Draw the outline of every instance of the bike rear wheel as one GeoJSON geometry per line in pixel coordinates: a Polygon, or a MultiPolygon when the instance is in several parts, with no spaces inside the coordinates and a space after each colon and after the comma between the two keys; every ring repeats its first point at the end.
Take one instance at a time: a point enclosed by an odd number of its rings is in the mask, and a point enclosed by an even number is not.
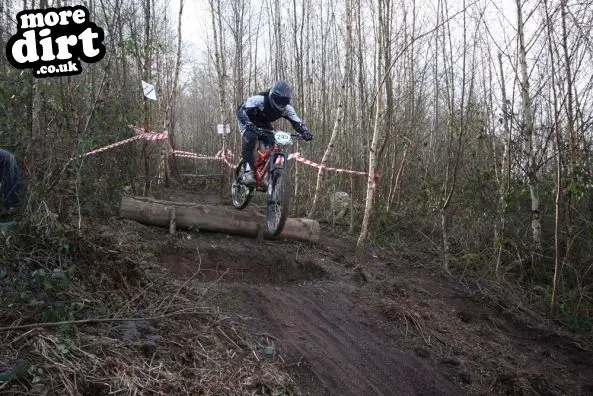
{"type": "Polygon", "coordinates": [[[275,169],[273,172],[271,184],[271,197],[268,197],[268,211],[267,222],[268,232],[273,236],[278,236],[283,229],[288,215],[290,200],[290,190],[289,181],[284,169],[275,169]]]}
{"type": "Polygon", "coordinates": [[[253,188],[250,188],[242,184],[240,180],[243,168],[244,160],[241,160],[235,168],[234,170],[233,179],[231,187],[231,198],[233,206],[238,209],[244,209],[248,205],[251,200],[253,196],[253,188]]]}

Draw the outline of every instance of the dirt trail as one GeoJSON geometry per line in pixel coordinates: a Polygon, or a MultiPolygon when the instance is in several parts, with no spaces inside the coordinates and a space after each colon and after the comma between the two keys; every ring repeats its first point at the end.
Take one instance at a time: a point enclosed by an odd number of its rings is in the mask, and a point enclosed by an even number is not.
{"type": "Polygon", "coordinates": [[[319,386],[321,392],[311,394],[368,395],[418,394],[459,394],[463,391],[439,374],[434,375],[431,367],[408,351],[401,351],[385,332],[373,325],[378,318],[356,307],[356,302],[346,295],[350,293],[340,285],[329,285],[325,287],[288,287],[278,290],[270,287],[259,289],[263,308],[270,323],[274,323],[278,329],[272,334],[277,334],[283,349],[296,360],[302,357],[306,360],[317,381],[310,385],[319,386]]]}
{"type": "Polygon", "coordinates": [[[201,258],[197,261],[188,250],[186,256],[168,253],[163,256],[166,266],[188,276],[199,267],[204,280],[220,280],[221,284],[213,292],[211,301],[226,311],[249,316],[248,322],[253,331],[273,337],[274,344],[285,359],[294,364],[292,372],[304,382],[303,394],[328,395],[461,394],[463,390],[439,374],[434,373],[432,367],[409,351],[402,350],[386,331],[377,325],[385,320],[376,311],[370,310],[356,282],[336,281],[331,274],[307,258],[298,261],[283,252],[271,257],[274,247],[271,243],[254,254],[254,246],[244,246],[242,241],[232,239],[222,250],[220,244],[198,243],[201,258]]]}
{"type": "MultiPolygon", "coordinates": [[[[162,264],[179,275],[213,283],[208,294],[210,302],[225,312],[241,315],[250,329],[275,346],[297,384],[299,395],[409,395],[514,394],[593,394],[593,355],[585,346],[564,338],[555,332],[529,327],[495,302],[472,294],[457,282],[447,278],[424,263],[421,253],[406,257],[377,251],[369,253],[364,277],[354,271],[349,257],[353,252],[353,243],[347,239],[329,236],[329,231],[325,229],[323,239],[316,245],[275,241],[259,243],[252,239],[204,233],[162,254],[162,264]]],[[[199,201],[200,197],[185,194],[177,199],[199,201]]]]}

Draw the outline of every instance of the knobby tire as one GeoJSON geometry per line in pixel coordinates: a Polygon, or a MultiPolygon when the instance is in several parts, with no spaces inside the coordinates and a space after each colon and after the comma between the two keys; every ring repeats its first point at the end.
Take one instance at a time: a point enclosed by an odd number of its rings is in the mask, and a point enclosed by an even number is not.
{"type": "Polygon", "coordinates": [[[241,160],[235,168],[233,180],[231,187],[231,199],[233,206],[237,209],[241,210],[245,208],[250,202],[253,196],[253,189],[250,188],[249,191],[243,199],[239,201],[239,197],[237,195],[237,190],[239,189],[243,190],[247,187],[240,184],[239,177],[243,168],[244,160],[241,160]]]}
{"type": "Polygon", "coordinates": [[[277,196],[280,202],[279,213],[279,220],[275,225],[276,220],[275,218],[276,214],[274,204],[273,202],[268,202],[268,217],[267,215],[268,232],[275,237],[279,235],[282,231],[288,216],[290,200],[290,187],[288,177],[286,176],[285,169],[276,169],[273,171],[272,182],[272,200],[275,200],[277,196]]]}

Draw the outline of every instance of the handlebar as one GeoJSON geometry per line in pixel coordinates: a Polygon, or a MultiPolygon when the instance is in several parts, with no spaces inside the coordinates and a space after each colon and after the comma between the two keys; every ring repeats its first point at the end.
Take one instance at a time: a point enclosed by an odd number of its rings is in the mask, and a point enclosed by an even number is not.
{"type": "MultiPolygon", "coordinates": [[[[272,130],[271,130],[263,128],[258,128],[259,131],[261,131],[273,134],[277,132],[282,132],[284,131],[272,130]]],[[[302,139],[301,135],[297,133],[290,133],[291,138],[292,137],[295,137],[301,139],[302,139]]]]}

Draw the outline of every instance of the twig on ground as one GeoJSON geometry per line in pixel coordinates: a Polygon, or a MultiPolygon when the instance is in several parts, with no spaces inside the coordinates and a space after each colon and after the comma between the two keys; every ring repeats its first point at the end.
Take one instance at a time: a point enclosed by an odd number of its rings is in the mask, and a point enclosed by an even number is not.
{"type": "Polygon", "coordinates": [[[243,345],[247,345],[247,342],[239,335],[234,326],[231,326],[231,327],[233,331],[237,337],[242,343],[243,345]]]}
{"type": "Polygon", "coordinates": [[[404,333],[404,338],[407,340],[409,328],[409,324],[407,319],[406,316],[405,312],[402,309],[401,314],[403,318],[403,322],[404,322],[406,326],[405,335],[404,333]]]}
{"type": "MultiPolygon", "coordinates": [[[[143,295],[156,284],[152,280],[148,285],[143,288],[131,299],[124,304],[118,311],[114,316],[114,318],[116,318],[122,313],[125,308],[130,306],[130,304],[143,295]]],[[[156,279],[159,280],[161,279],[156,279]]]]}
{"type": "Polygon", "coordinates": [[[217,330],[228,340],[238,349],[243,349],[237,344],[218,326],[216,326],[217,330]]]}
{"type": "Polygon", "coordinates": [[[229,271],[229,268],[227,268],[223,274],[218,278],[206,287],[202,292],[202,296],[205,296],[206,294],[212,286],[216,285],[229,271]]]}
{"type": "Polygon", "coordinates": [[[280,341],[280,339],[274,336],[269,334],[270,333],[254,333],[254,335],[265,337],[267,337],[275,341],[280,341]]]}
{"type": "Polygon", "coordinates": [[[133,318],[99,318],[78,320],[54,322],[36,323],[16,326],[0,327],[0,331],[4,331],[28,329],[40,327],[55,327],[65,325],[94,324],[93,323],[119,322],[132,321],[149,321],[162,319],[176,316],[197,314],[200,315],[211,315],[210,312],[191,310],[193,311],[179,311],[151,317],[133,318]]]}
{"type": "MultiPolygon", "coordinates": [[[[202,260],[199,252],[199,248],[196,248],[198,259],[198,266],[197,270],[192,273],[191,277],[184,282],[178,289],[175,293],[175,294],[170,297],[169,302],[165,310],[169,309],[175,298],[179,295],[182,290],[188,283],[192,281],[197,274],[200,273],[202,260]]],[[[161,304],[160,303],[159,308],[163,305],[161,304]]]]}
{"type": "Polygon", "coordinates": [[[304,354],[297,362],[288,364],[286,364],[282,367],[286,368],[290,367],[295,366],[299,368],[300,368],[300,364],[301,364],[304,358],[304,354]]]}
{"type": "Polygon", "coordinates": [[[8,347],[10,346],[19,340],[25,337],[29,334],[35,330],[36,329],[32,329],[18,336],[10,341],[6,346],[8,347]]]}
{"type": "MultiPolygon", "coordinates": [[[[14,324],[12,325],[15,326],[17,325],[15,324],[14,323],[19,323],[21,322],[23,318],[21,316],[19,319],[12,323],[14,324]]],[[[3,343],[4,341],[5,343],[7,339],[8,340],[11,335],[10,333],[8,334],[4,337],[3,343]]]]}

